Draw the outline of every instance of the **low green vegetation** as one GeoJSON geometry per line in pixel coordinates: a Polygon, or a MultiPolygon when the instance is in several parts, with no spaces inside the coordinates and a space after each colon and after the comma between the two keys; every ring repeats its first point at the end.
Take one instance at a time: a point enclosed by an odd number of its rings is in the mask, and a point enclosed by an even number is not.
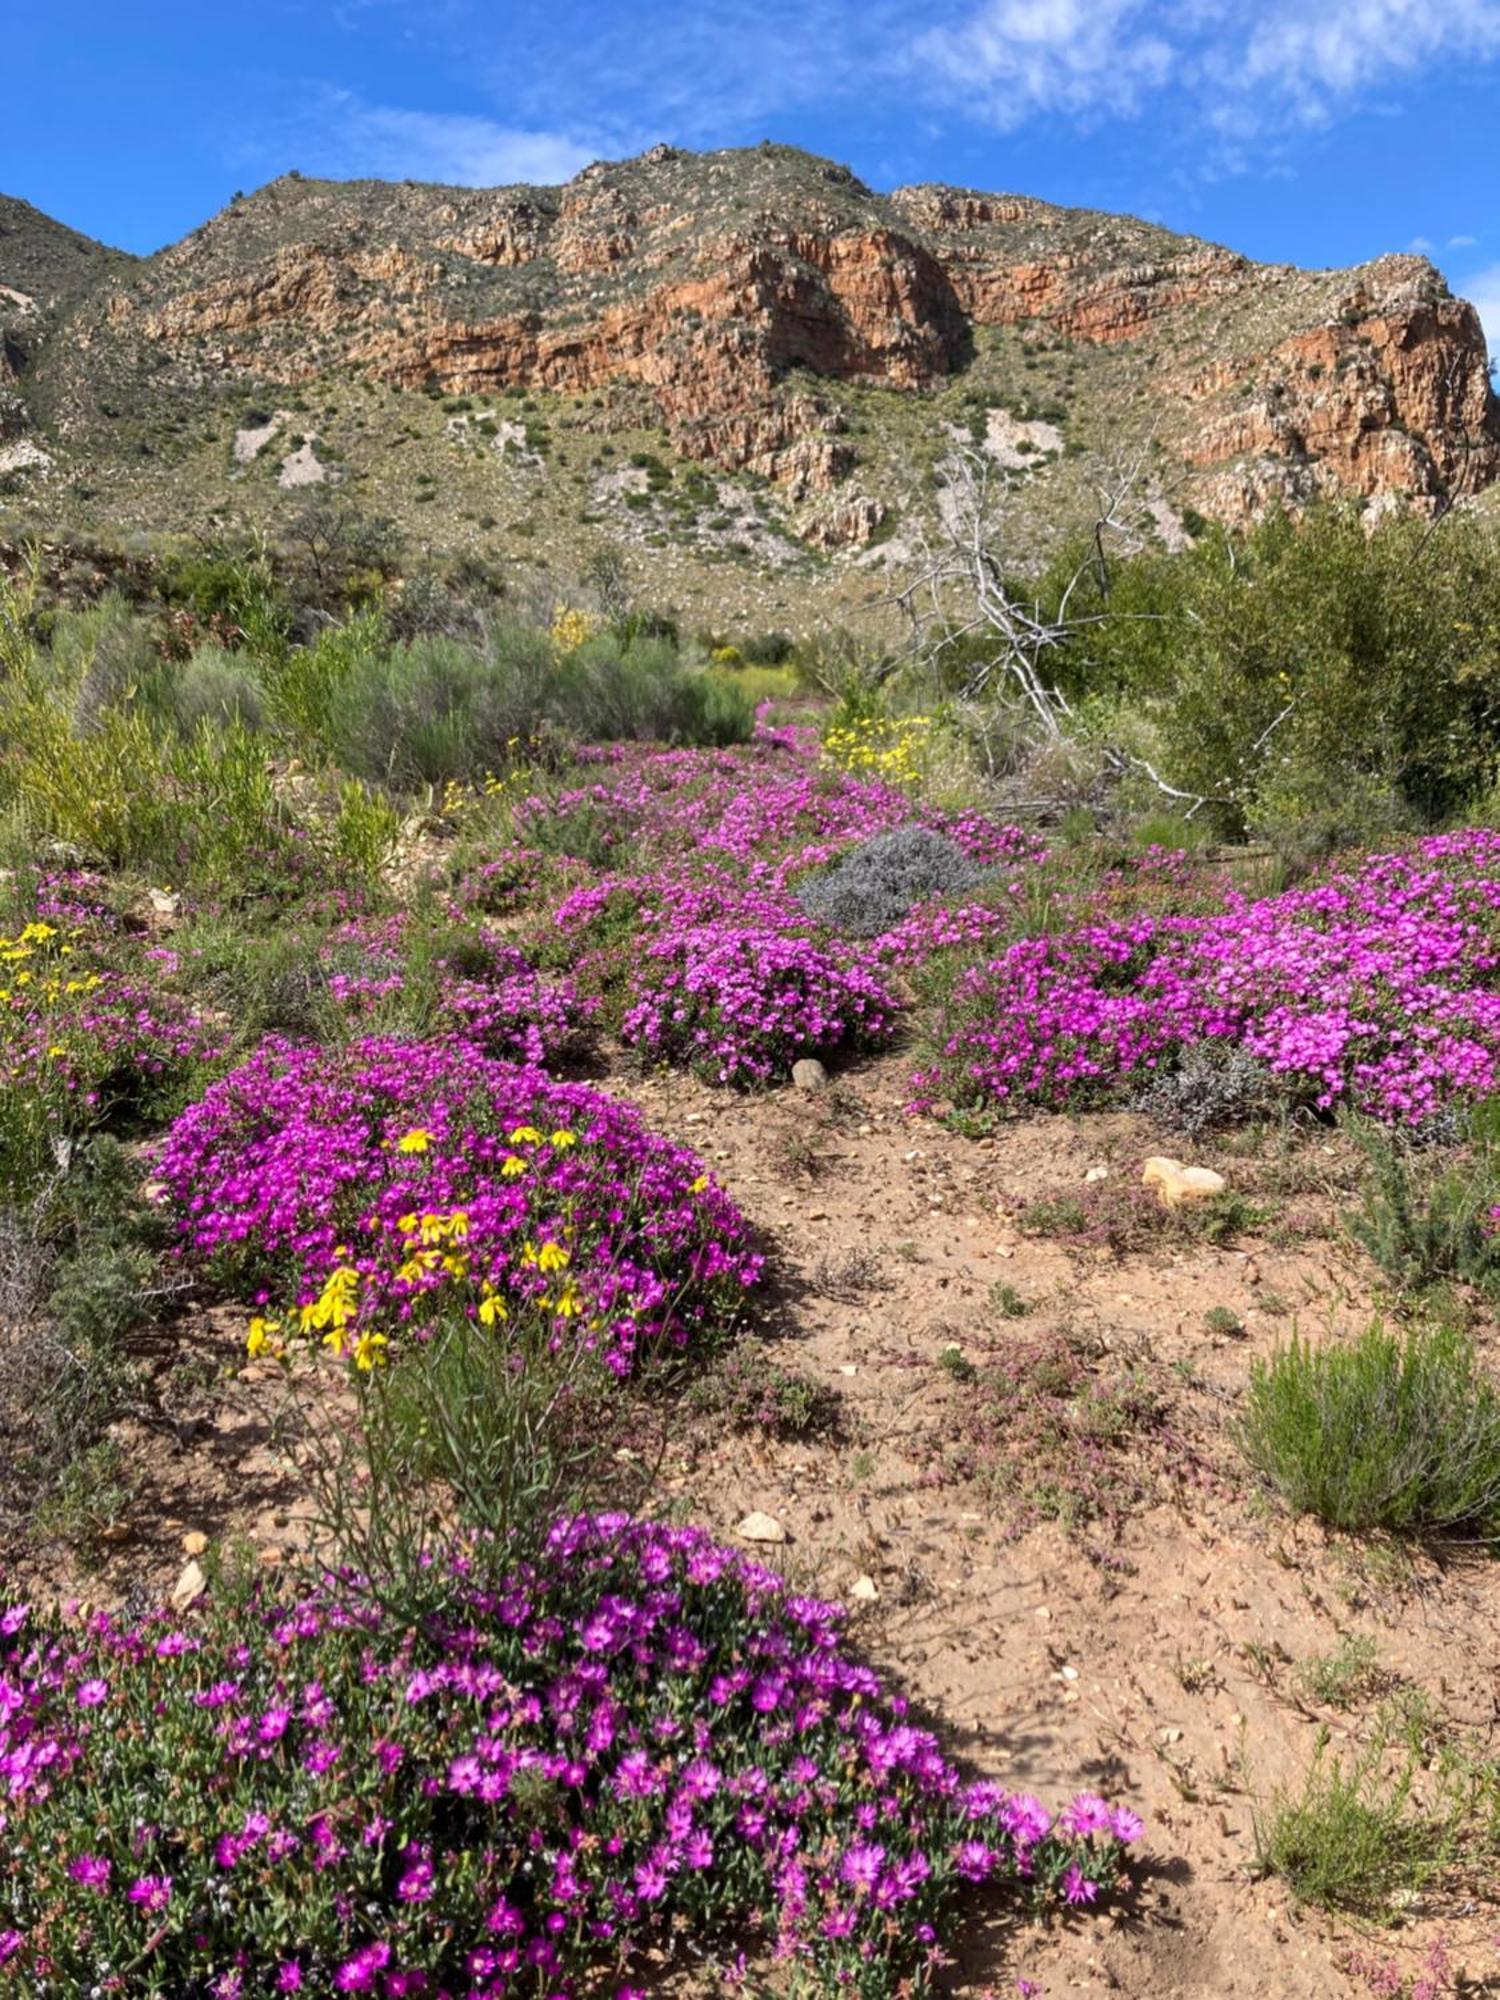
{"type": "Polygon", "coordinates": [[[1390,1678],[1380,1666],[1377,1643],[1367,1635],[1349,1634],[1336,1649],[1302,1662],[1296,1672],[1296,1684],[1306,1699],[1341,1709],[1349,1709],[1368,1701],[1383,1691],[1390,1678]]]}
{"type": "Polygon", "coordinates": [[[1346,1218],[1349,1232],[1370,1254],[1385,1275],[1403,1291],[1419,1294],[1441,1285],[1464,1284],[1490,1296],[1500,1289],[1500,1234],[1494,1221],[1500,1205],[1500,1101],[1488,1100],[1467,1114],[1449,1113],[1457,1145],[1415,1145],[1410,1138],[1361,1121],[1354,1128],[1369,1165],[1359,1207],[1346,1218]]]}
{"type": "Polygon", "coordinates": [[[0,1393],[0,1437],[6,1439],[9,1471],[0,1503],[0,1521],[19,1508],[46,1539],[58,1536],[91,1560],[100,1534],[114,1526],[130,1499],[131,1472],[109,1430],[123,1415],[150,1402],[141,1356],[143,1342],[168,1319],[182,1286],[165,1265],[161,1222],[141,1198],[137,1168],[113,1138],[99,1137],[77,1146],[64,1171],[56,1172],[21,1205],[14,1204],[17,1182],[9,1182],[11,1200],[0,1208],[0,1316],[15,1330],[0,1393]]]}
{"type": "Polygon", "coordinates": [[[1276,1791],[1257,1816],[1256,1839],[1261,1867],[1284,1878],[1297,1901],[1375,1921],[1390,1921],[1442,1871],[1452,1855],[1450,1831],[1424,1815],[1413,1801],[1415,1762],[1391,1763],[1381,1740],[1342,1758],[1330,1753],[1324,1740],[1299,1786],[1276,1791]]]}
{"type": "Polygon", "coordinates": [[[787,1441],[839,1438],[844,1427],[840,1400],[834,1391],[794,1365],[779,1358],[768,1344],[748,1338],[738,1343],[688,1382],[683,1400],[690,1413],[736,1429],[787,1441]]]}
{"type": "Polygon", "coordinates": [[[1480,1368],[1471,1341],[1449,1325],[1393,1331],[1376,1322],[1352,1339],[1317,1345],[1295,1338],[1267,1363],[1255,1363],[1237,1441],[1250,1464],[1295,1511],[1313,1513],[1333,1527],[1354,1532],[1459,1535],[1487,1541],[1500,1532],[1500,1392],[1480,1368]]]}
{"type": "Polygon", "coordinates": [[[1084,1341],[1053,1329],[1030,1334],[1014,1328],[978,1363],[952,1348],[938,1358],[962,1394],[951,1417],[945,1450],[947,1466],[977,1480],[1012,1533],[1042,1521],[1055,1521],[1095,1554],[1129,1513],[1153,1495],[1170,1422],[1170,1406],[1158,1375],[1149,1365],[1091,1351],[1084,1341]]]}

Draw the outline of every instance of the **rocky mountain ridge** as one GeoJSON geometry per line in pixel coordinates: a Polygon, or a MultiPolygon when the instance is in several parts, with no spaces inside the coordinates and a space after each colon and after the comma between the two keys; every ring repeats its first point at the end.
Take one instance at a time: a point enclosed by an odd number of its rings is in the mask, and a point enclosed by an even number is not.
{"type": "MultiPolygon", "coordinates": [[[[149,259],[106,252],[13,202],[0,207],[0,441],[36,482],[79,475],[104,492],[141,475],[128,456],[172,460],[196,418],[252,396],[265,406],[336,380],[489,403],[492,445],[509,396],[589,437],[655,433],[683,465],[766,484],[769,510],[804,547],[859,548],[896,512],[920,508],[910,468],[935,464],[957,417],[983,442],[1047,413],[1059,443],[1023,469],[1032,479],[1129,423],[1152,430],[1159,479],[1180,509],[1231,521],[1327,495],[1433,510],[1500,477],[1500,429],[1479,319],[1424,258],[1394,255],[1345,272],[1266,265],[1144,222],[937,185],[875,194],[837,165],[780,146],[699,156],[660,146],[630,162],[590,166],[563,188],[471,189],[283,177],[149,259]],[[154,443],[138,435],[144,411],[161,418],[154,443]]],[[[313,464],[359,480],[380,469],[309,445],[313,464]]]]}

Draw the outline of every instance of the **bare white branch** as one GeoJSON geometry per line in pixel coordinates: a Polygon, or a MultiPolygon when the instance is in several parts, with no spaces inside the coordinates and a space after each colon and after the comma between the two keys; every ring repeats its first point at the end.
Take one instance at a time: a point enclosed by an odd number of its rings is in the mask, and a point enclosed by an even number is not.
{"type": "MultiPolygon", "coordinates": [[[[1062,748],[1078,740],[1075,712],[1052,671],[1060,655],[1086,630],[1117,614],[1073,609],[1086,585],[1095,584],[1100,598],[1107,594],[1111,558],[1144,548],[1157,524],[1150,464],[1155,447],[1154,432],[1092,470],[1093,515],[1082,554],[1057,596],[1056,609],[1047,609],[1016,581],[1010,513],[1024,494],[983,447],[961,442],[943,465],[934,529],[923,539],[914,573],[894,598],[912,634],[908,657],[937,665],[984,632],[994,645],[964,676],[959,699],[968,707],[988,706],[1017,716],[1041,748],[1062,748]]],[[[1139,771],[1164,795],[1195,812],[1216,799],[1174,786],[1146,759],[1117,747],[1104,746],[1105,763],[1116,772],[1139,771]]]]}

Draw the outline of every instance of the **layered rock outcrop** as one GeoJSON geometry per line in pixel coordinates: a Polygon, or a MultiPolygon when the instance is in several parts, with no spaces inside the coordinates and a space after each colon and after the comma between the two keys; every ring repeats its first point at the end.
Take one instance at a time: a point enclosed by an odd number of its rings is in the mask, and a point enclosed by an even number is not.
{"type": "MultiPolygon", "coordinates": [[[[761,474],[798,506],[831,493],[859,463],[829,385],[854,383],[919,398],[969,366],[979,340],[1000,331],[1109,358],[1117,370],[1138,357],[1165,449],[1176,453],[1209,509],[1231,516],[1324,493],[1391,497],[1429,508],[1500,475],[1500,438],[1479,319],[1421,258],[1387,258],[1354,272],[1312,273],[1263,264],[1137,221],[1053,207],[1033,199],[924,185],[877,197],[845,170],[784,148],[692,156],[661,147],[633,162],[588,168],[564,189],[474,190],[284,179],[232,207],[159,257],[113,272],[74,320],[75,350],[101,364],[111,349],[187,383],[227,372],[290,386],[335,368],[358,370],[397,387],[494,394],[512,388],[587,397],[626,388],[643,398],[678,451],[711,465],[761,474]]],[[[863,496],[844,510],[806,511],[821,537],[866,538],[879,503],[863,496]]]]}

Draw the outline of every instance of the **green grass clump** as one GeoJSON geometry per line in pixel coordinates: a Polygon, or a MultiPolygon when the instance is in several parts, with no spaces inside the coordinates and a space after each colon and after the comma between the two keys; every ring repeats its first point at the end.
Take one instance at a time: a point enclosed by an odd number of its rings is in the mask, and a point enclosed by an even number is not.
{"type": "Polygon", "coordinates": [[[1310,1700],[1341,1709],[1354,1707],[1380,1693],[1393,1678],[1380,1667],[1375,1641],[1366,1635],[1349,1634],[1330,1652],[1307,1659],[1298,1667],[1295,1678],[1299,1690],[1310,1700]]]}
{"type": "Polygon", "coordinates": [[[1256,1843],[1260,1867],[1285,1879],[1297,1901],[1374,1920],[1391,1919],[1446,1865],[1448,1844],[1442,1828],[1431,1823],[1412,1806],[1413,1765],[1391,1772],[1384,1767],[1383,1746],[1378,1742],[1346,1763],[1328,1756],[1322,1742],[1299,1790],[1278,1790],[1256,1820],[1256,1843]]]}
{"type": "Polygon", "coordinates": [[[1352,1341],[1317,1347],[1295,1338],[1267,1363],[1253,1368],[1247,1410],[1238,1427],[1238,1443],[1250,1463],[1291,1506],[1344,1530],[1410,1534],[1463,1532],[1486,1539],[1500,1532],[1500,1393],[1478,1370],[1472,1345],[1453,1327],[1417,1328],[1400,1337],[1376,1322],[1352,1341]]]}
{"type": "Polygon", "coordinates": [[[1500,1288],[1500,1236],[1490,1218],[1500,1199],[1500,1108],[1491,1101],[1476,1107],[1470,1117],[1468,1142],[1454,1154],[1413,1148],[1410,1142],[1377,1126],[1356,1126],[1355,1133],[1370,1162],[1360,1207],[1346,1218],[1346,1227],[1393,1283],[1411,1292],[1457,1281],[1488,1292],[1500,1288]]]}

